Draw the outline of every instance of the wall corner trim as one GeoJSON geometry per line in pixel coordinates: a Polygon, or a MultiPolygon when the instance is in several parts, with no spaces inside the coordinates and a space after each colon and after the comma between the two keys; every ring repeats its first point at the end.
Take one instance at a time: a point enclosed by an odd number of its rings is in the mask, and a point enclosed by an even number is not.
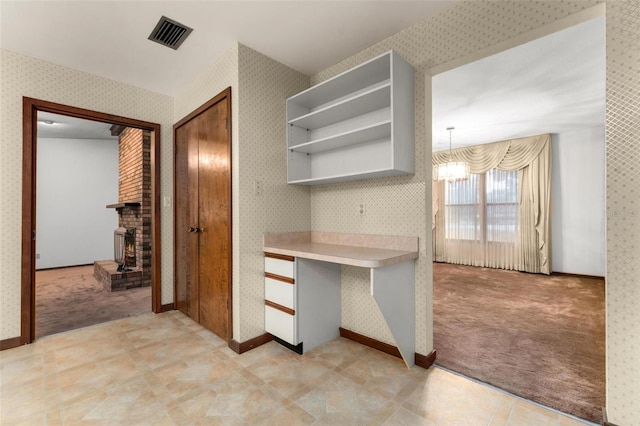
{"type": "Polygon", "coordinates": [[[174,303],[168,303],[170,304],[165,304],[161,305],[159,313],[162,313],[174,310],[176,309],[174,303]]]}
{"type": "Polygon", "coordinates": [[[273,340],[273,336],[268,333],[260,335],[241,343],[233,339],[229,341],[228,347],[236,353],[241,354],[264,344],[269,342],[273,340]]]}
{"type": "Polygon", "coordinates": [[[402,358],[399,350],[397,347],[380,341],[363,335],[353,331],[340,327],[339,330],[340,336],[353,341],[380,351],[386,353],[395,357],[402,358]]]}
{"type": "Polygon", "coordinates": [[[14,348],[19,346],[22,344],[20,335],[19,337],[10,338],[2,340],[0,340],[0,351],[3,350],[14,348]]]}
{"type": "Polygon", "coordinates": [[[428,355],[424,355],[417,353],[415,353],[415,361],[414,359],[415,365],[416,365],[426,369],[430,368],[435,362],[436,358],[436,351],[434,350],[428,355]]]}
{"type": "MultiPolygon", "coordinates": [[[[402,358],[399,350],[396,346],[388,344],[341,327],[339,329],[341,337],[348,339],[388,354],[398,358],[402,358]]],[[[414,359],[415,365],[427,369],[431,367],[435,361],[436,357],[436,351],[434,350],[428,355],[423,355],[415,352],[414,359]]]]}

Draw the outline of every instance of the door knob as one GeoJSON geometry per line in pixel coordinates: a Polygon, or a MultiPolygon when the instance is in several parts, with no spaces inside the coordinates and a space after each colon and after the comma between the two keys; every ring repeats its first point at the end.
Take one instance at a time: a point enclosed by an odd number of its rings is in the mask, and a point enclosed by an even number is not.
{"type": "Polygon", "coordinates": [[[196,233],[198,232],[198,228],[194,227],[189,227],[189,232],[192,233],[196,233]]]}

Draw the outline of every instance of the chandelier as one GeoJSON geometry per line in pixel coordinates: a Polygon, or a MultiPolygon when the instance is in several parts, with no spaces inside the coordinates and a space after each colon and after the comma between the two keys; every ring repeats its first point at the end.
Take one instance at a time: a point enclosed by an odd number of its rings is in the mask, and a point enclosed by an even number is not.
{"type": "Polygon", "coordinates": [[[452,131],[455,127],[448,127],[450,138],[449,160],[448,162],[435,165],[433,171],[433,180],[442,181],[455,181],[468,179],[470,174],[470,168],[468,163],[461,161],[452,161],[452,131]]]}

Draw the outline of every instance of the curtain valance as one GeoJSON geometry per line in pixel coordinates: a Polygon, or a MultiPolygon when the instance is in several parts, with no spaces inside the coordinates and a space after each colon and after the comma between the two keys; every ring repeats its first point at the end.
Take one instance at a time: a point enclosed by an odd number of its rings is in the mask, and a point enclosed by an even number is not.
{"type": "MultiPolygon", "coordinates": [[[[543,134],[535,136],[453,150],[450,158],[449,151],[433,153],[432,158],[433,165],[453,161],[464,161],[468,163],[472,174],[483,174],[492,169],[507,171],[518,170],[519,233],[518,246],[515,250],[515,269],[530,272],[550,274],[551,270],[550,244],[551,240],[550,215],[551,173],[551,134],[543,134]]],[[[446,252],[460,249],[454,243],[447,240],[445,229],[445,183],[441,181],[432,181],[432,220],[434,261],[450,261],[446,252]]],[[[487,266],[469,258],[466,264],[481,266],[487,266]]]]}
{"type": "Polygon", "coordinates": [[[538,157],[544,148],[550,143],[551,136],[549,133],[540,135],[493,143],[456,149],[451,151],[451,157],[448,151],[434,152],[432,156],[432,162],[434,166],[449,161],[464,161],[470,165],[470,172],[476,174],[486,173],[488,171],[495,168],[501,170],[516,170],[521,169],[529,165],[534,159],[538,157]]]}

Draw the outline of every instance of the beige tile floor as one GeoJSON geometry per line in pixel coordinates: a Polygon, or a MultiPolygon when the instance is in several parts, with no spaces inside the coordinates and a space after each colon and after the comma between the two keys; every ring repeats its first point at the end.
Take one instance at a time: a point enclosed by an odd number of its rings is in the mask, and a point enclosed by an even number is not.
{"type": "Polygon", "coordinates": [[[70,424],[110,425],[264,424],[281,425],[309,424],[456,425],[580,425],[578,421],[438,368],[424,369],[417,367],[407,369],[400,360],[345,339],[339,338],[301,356],[271,342],[239,356],[230,350],[222,340],[178,312],[174,311],[158,315],[147,314],[42,338],[33,344],[0,352],[0,425],[70,424]]]}

